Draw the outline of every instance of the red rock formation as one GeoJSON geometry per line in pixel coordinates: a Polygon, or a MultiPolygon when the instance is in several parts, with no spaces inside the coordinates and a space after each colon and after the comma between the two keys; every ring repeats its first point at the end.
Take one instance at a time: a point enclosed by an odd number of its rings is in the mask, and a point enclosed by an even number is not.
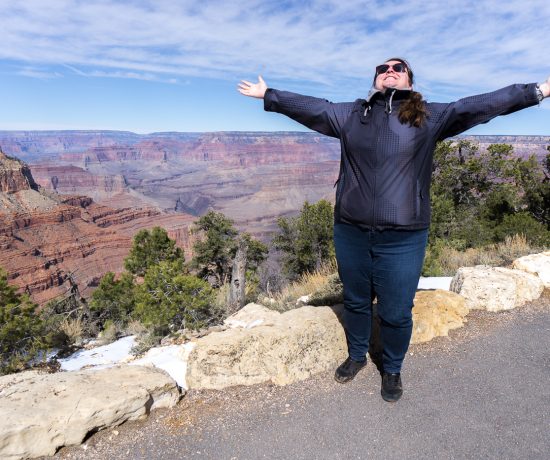
{"type": "Polygon", "coordinates": [[[31,164],[32,175],[37,184],[47,190],[56,191],[62,194],[70,194],[88,192],[100,192],[104,194],[114,194],[123,192],[127,188],[123,175],[95,175],[77,166],[69,165],[31,164]]]}
{"type": "Polygon", "coordinates": [[[132,237],[138,230],[155,226],[164,226],[182,248],[188,245],[187,228],[194,217],[183,214],[164,214],[157,209],[115,209],[94,203],[88,196],[64,196],[43,192],[30,188],[34,182],[30,173],[21,162],[0,156],[0,171],[4,171],[2,184],[8,184],[0,193],[0,267],[7,270],[8,278],[36,301],[41,304],[67,292],[70,288],[68,277],[72,277],[79,287],[82,295],[89,296],[100,278],[108,271],[120,272],[123,268],[123,261],[132,245],[132,237]]]}
{"type": "Polygon", "coordinates": [[[11,193],[23,190],[37,189],[37,186],[33,179],[28,166],[15,159],[9,157],[0,150],[0,192],[7,193],[11,193]]]}

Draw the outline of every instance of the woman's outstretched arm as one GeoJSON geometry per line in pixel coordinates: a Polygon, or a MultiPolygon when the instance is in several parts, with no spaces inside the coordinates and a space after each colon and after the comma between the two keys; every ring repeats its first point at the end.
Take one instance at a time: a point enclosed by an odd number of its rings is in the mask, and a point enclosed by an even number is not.
{"type": "Polygon", "coordinates": [[[433,114],[439,125],[438,139],[440,140],[457,135],[479,124],[487,122],[500,115],[506,115],[525,108],[539,104],[542,98],[550,97],[550,77],[542,83],[518,84],[509,86],[493,92],[464,98],[450,104],[439,104],[435,103],[431,105],[433,114]],[[442,113],[437,113],[440,108],[442,113]]]}
{"type": "Polygon", "coordinates": [[[329,136],[339,138],[343,125],[349,116],[355,103],[333,103],[323,99],[269,88],[260,75],[256,84],[242,79],[238,87],[240,93],[249,97],[260,98],[264,100],[264,109],[268,111],[277,112],[285,115],[313,130],[329,136]]]}

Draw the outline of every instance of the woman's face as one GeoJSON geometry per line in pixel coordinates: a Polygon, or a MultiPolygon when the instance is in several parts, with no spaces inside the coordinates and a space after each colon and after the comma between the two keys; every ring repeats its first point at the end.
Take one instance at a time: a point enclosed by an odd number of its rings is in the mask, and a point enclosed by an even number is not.
{"type": "Polygon", "coordinates": [[[384,63],[389,68],[385,69],[382,65],[377,67],[377,75],[375,81],[375,88],[379,90],[383,91],[389,88],[404,89],[409,89],[411,86],[406,66],[399,61],[391,60],[384,63]],[[397,65],[397,70],[392,66],[397,65]],[[400,65],[402,69],[399,69],[400,65]],[[403,71],[396,71],[401,70],[403,71]]]}

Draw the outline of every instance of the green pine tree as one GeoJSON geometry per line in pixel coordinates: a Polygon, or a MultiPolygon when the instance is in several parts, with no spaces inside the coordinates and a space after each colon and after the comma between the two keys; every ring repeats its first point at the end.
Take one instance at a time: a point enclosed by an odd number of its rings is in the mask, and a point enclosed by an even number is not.
{"type": "Polygon", "coordinates": [[[99,285],[93,293],[89,305],[95,320],[99,322],[98,326],[102,327],[108,320],[123,326],[127,324],[135,307],[135,288],[132,275],[126,271],[116,281],[115,274],[111,272],[107,272],[102,278],[99,285]]]}
{"type": "Polygon", "coordinates": [[[182,250],[176,246],[175,241],[169,238],[166,230],[160,227],[155,227],[150,230],[145,229],[141,230],[134,236],[133,245],[128,256],[124,261],[125,268],[134,275],[143,276],[148,268],[163,261],[174,261],[179,260],[184,261],[184,255],[182,250]]]}
{"type": "MultiPolygon", "coordinates": [[[[195,231],[203,236],[193,246],[194,257],[191,266],[197,270],[197,275],[202,278],[211,282],[214,287],[219,287],[231,281],[231,271],[237,248],[237,240],[239,233],[233,225],[233,221],[220,212],[210,211],[195,222],[195,231]]],[[[247,260],[247,270],[253,273],[265,259],[268,251],[267,246],[251,237],[248,233],[243,233],[240,237],[245,239],[248,245],[247,260]]]]}
{"type": "Polygon", "coordinates": [[[145,274],[144,281],[137,289],[135,315],[146,325],[155,327],[160,333],[165,334],[171,330],[183,328],[198,328],[206,324],[211,316],[210,307],[213,302],[213,290],[207,282],[194,276],[183,274],[181,262],[163,261],[150,267],[145,274]]]}
{"type": "Polygon", "coordinates": [[[321,200],[313,205],[305,202],[299,215],[292,218],[278,218],[279,234],[274,237],[273,245],[283,253],[283,266],[286,273],[292,280],[307,272],[311,272],[320,267],[322,263],[333,259],[335,255],[333,239],[333,207],[331,203],[325,200],[321,200]]]}

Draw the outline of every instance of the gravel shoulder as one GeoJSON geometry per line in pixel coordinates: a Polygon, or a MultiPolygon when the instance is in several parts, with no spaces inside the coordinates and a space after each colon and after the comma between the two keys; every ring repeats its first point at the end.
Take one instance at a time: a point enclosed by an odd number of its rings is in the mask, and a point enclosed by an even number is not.
{"type": "Polygon", "coordinates": [[[466,326],[451,332],[450,336],[411,346],[403,369],[404,397],[396,404],[385,403],[380,396],[380,376],[371,362],[350,384],[342,385],[335,382],[331,371],[285,387],[270,385],[231,388],[223,391],[190,391],[175,408],[154,411],[145,421],[132,422],[94,434],[81,446],[61,449],[52,459],[177,459],[185,458],[224,459],[360,459],[367,458],[424,459],[517,458],[546,459],[550,447],[550,294],[548,290],[536,301],[511,311],[495,313],[471,311],[466,326]]]}

